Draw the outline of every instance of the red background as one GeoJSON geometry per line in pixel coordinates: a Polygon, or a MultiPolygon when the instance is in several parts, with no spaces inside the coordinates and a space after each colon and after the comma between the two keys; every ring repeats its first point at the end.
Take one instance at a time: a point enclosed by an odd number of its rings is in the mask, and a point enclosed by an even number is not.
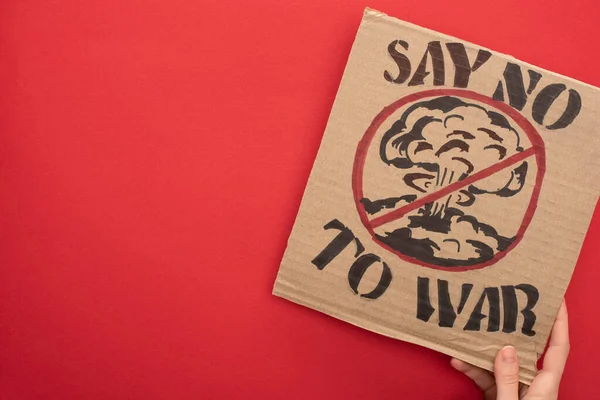
{"type": "MultiPolygon", "coordinates": [[[[467,379],[450,368],[447,356],[373,334],[270,295],[271,289],[365,4],[361,1],[265,0],[255,2],[179,0],[2,1],[0,10],[0,399],[229,399],[237,398],[290,399],[479,399],[479,393],[467,379]]],[[[406,20],[510,54],[534,64],[600,86],[597,36],[600,11],[596,0],[572,2],[541,0],[466,1],[374,0],[368,5],[406,20]]],[[[571,309],[572,351],[561,389],[563,399],[596,398],[599,325],[597,314],[600,253],[593,248],[600,243],[600,211],[596,211],[567,298],[571,309]]]]}

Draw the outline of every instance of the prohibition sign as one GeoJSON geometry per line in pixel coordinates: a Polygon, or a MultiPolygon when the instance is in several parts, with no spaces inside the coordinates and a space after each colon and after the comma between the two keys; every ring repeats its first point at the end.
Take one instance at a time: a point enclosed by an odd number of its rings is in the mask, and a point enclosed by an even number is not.
{"type": "Polygon", "coordinates": [[[516,110],[504,103],[492,99],[486,96],[469,90],[451,89],[434,89],[410,94],[396,101],[383,109],[374,119],[358,144],[353,167],[352,182],[353,196],[361,221],[375,242],[382,247],[405,261],[434,269],[459,272],[487,267],[497,262],[518,245],[531,221],[536,209],[545,169],[545,153],[544,144],[539,134],[529,121],[516,110]],[[367,152],[374,138],[382,124],[396,111],[402,107],[418,101],[443,96],[454,96],[464,99],[473,100],[487,105],[509,117],[526,134],[531,146],[488,167],[475,172],[461,180],[456,181],[432,193],[425,194],[412,202],[380,216],[370,218],[361,202],[364,197],[363,188],[363,176],[367,152]],[[377,238],[374,229],[401,218],[407,214],[444,197],[465,188],[506,168],[521,162],[531,157],[535,157],[537,168],[533,190],[521,224],[518,229],[513,242],[505,249],[497,253],[489,260],[473,265],[463,265],[448,267],[432,264],[407,255],[391,247],[377,238]]]}

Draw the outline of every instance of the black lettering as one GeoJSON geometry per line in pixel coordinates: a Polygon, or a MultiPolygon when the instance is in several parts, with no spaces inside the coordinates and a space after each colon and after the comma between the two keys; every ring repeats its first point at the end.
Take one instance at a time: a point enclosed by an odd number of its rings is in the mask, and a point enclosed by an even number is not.
{"type": "MultiPolygon", "coordinates": [[[[377,262],[381,262],[381,259],[376,255],[369,253],[361,256],[353,263],[349,271],[348,276],[349,283],[351,288],[355,294],[359,294],[358,289],[359,284],[364,274],[370,266],[377,262]]],[[[392,278],[391,270],[385,262],[382,262],[383,270],[379,281],[376,287],[371,292],[364,294],[360,294],[361,297],[372,299],[376,299],[385,293],[391,282],[392,278]]]]}
{"type": "Polygon", "coordinates": [[[445,80],[444,59],[442,48],[439,41],[435,41],[429,43],[424,55],[411,80],[408,84],[408,86],[424,85],[424,80],[430,73],[427,69],[427,65],[428,53],[431,57],[433,74],[433,84],[436,86],[444,85],[445,80]]]}
{"type": "MultiPolygon", "coordinates": [[[[461,313],[468,299],[473,286],[472,284],[463,284],[462,286],[460,302],[457,310],[455,313],[450,297],[448,281],[438,279],[438,296],[439,318],[439,327],[452,327],[456,319],[457,315],[461,313]]],[[[417,293],[418,297],[417,310],[417,318],[426,322],[428,322],[435,310],[431,305],[429,287],[429,278],[418,277],[417,293]]]]}
{"type": "Polygon", "coordinates": [[[435,310],[431,304],[429,290],[429,278],[418,277],[417,291],[417,295],[418,300],[417,305],[417,318],[423,321],[428,322],[431,316],[435,310]]]}
{"type": "Polygon", "coordinates": [[[388,70],[384,70],[384,77],[386,81],[391,82],[397,84],[401,84],[405,82],[409,77],[411,72],[411,65],[410,61],[407,56],[397,51],[397,45],[399,45],[408,51],[409,46],[407,42],[400,40],[395,40],[388,45],[388,52],[391,57],[395,62],[399,70],[398,75],[395,79],[388,70]]]}
{"type": "Polygon", "coordinates": [[[539,298],[539,293],[537,289],[533,286],[528,284],[518,284],[515,288],[525,293],[527,297],[527,303],[525,307],[521,312],[524,317],[524,321],[522,329],[522,334],[529,336],[533,336],[537,333],[532,329],[534,325],[536,320],[536,314],[532,311],[536,304],[539,298]]]}
{"type": "Polygon", "coordinates": [[[516,290],[514,286],[501,286],[502,293],[503,303],[504,316],[503,327],[502,331],[506,333],[511,333],[516,331],[516,327],[518,314],[518,303],[516,294],[516,290]]]}
{"type": "Polygon", "coordinates": [[[461,314],[464,307],[470,295],[471,291],[473,287],[473,284],[463,284],[462,287],[461,295],[461,299],[457,311],[458,314],[461,314]]]}
{"type": "Polygon", "coordinates": [[[537,85],[542,76],[541,74],[537,72],[532,70],[528,70],[528,73],[530,78],[530,82],[529,86],[527,90],[527,94],[530,95],[533,91],[537,85]]]}
{"type": "Polygon", "coordinates": [[[450,297],[448,285],[448,281],[438,279],[438,297],[439,319],[439,327],[452,327],[456,318],[456,314],[452,305],[450,297]]]}
{"type": "Polygon", "coordinates": [[[365,250],[362,244],[346,226],[336,219],[334,219],[324,226],[324,230],[335,229],[341,231],[327,246],[319,255],[312,260],[312,263],[320,270],[322,270],[354,240],[357,248],[355,255],[356,258],[365,250]]]}
{"type": "MultiPolygon", "coordinates": [[[[523,109],[527,101],[527,94],[525,88],[522,72],[520,66],[516,64],[508,62],[503,75],[506,86],[506,91],[508,95],[509,103],[512,107],[520,111],[523,109]]],[[[502,81],[499,81],[495,92],[493,95],[493,100],[505,101],[502,81]]],[[[529,93],[534,89],[542,75],[533,71],[529,73],[530,78],[529,93]]]]}
{"type": "Polygon", "coordinates": [[[479,50],[472,66],[470,64],[466,50],[462,43],[447,43],[446,46],[448,49],[455,67],[454,87],[463,88],[467,87],[471,73],[476,71],[478,69],[491,57],[491,52],[484,50],[479,50]]]}
{"type": "MultiPolygon", "coordinates": [[[[534,101],[532,108],[532,116],[535,121],[543,126],[543,121],[550,108],[560,94],[566,90],[566,86],[563,84],[552,84],[547,86],[538,93],[534,101]]],[[[568,102],[565,110],[561,116],[557,121],[550,125],[544,126],[549,130],[561,129],[572,123],[579,113],[582,105],[580,96],[578,92],[570,88],[568,102]]]]}
{"type": "Polygon", "coordinates": [[[499,330],[500,318],[500,305],[499,292],[498,288],[485,288],[468,321],[463,330],[475,331],[479,331],[481,327],[481,320],[488,316],[482,313],[484,301],[487,297],[489,308],[488,332],[495,332],[499,330]]]}

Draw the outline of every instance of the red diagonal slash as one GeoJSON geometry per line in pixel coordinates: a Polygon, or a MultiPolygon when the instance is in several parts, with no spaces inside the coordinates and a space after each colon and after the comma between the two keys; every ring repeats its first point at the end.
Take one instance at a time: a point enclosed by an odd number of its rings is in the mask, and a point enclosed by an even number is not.
{"type": "Polygon", "coordinates": [[[409,212],[419,208],[430,202],[437,200],[461,189],[475,182],[488,177],[493,174],[509,166],[517,163],[537,153],[535,147],[531,147],[500,162],[471,175],[464,179],[453,183],[435,192],[418,199],[417,200],[398,209],[390,212],[382,216],[375,218],[370,221],[371,227],[375,228],[400,218],[409,212]]]}

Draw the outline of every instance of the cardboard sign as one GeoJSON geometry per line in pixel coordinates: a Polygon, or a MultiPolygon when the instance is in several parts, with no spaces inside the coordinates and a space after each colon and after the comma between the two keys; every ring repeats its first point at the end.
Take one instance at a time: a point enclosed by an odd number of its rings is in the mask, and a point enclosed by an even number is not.
{"type": "Polygon", "coordinates": [[[542,353],[574,267],[598,197],[600,182],[599,154],[600,90],[452,37],[433,32],[367,9],[362,20],[274,287],[274,294],[375,332],[428,347],[490,370],[498,350],[509,343],[517,348],[521,362],[521,381],[530,384],[536,373],[536,362],[542,353]]]}

